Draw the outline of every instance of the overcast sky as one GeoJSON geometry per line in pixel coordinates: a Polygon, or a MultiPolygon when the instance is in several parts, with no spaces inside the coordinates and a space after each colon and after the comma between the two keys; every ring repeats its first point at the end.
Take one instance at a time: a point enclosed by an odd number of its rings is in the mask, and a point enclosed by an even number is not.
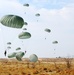
{"type": "Polygon", "coordinates": [[[11,49],[7,51],[7,54],[14,52],[17,47],[21,47],[22,49],[20,50],[24,51],[26,50],[27,52],[24,57],[28,57],[32,54],[36,54],[39,57],[57,57],[59,56],[64,57],[70,55],[70,56],[74,56],[74,0],[0,0],[0,18],[5,15],[14,14],[12,15],[17,15],[23,18],[25,22],[29,23],[28,24],[27,26],[23,26],[27,28],[27,32],[30,32],[32,36],[31,37],[30,39],[24,39],[22,40],[18,38],[18,34],[22,32],[22,29],[19,29],[7,27],[3,25],[0,22],[0,58],[5,58],[4,53],[4,52],[7,48],[8,47],[7,42],[11,41],[9,42],[13,43],[11,45],[11,49]],[[43,30],[46,28],[47,28],[51,29],[51,33],[48,33],[43,30]],[[29,7],[26,7],[22,5],[26,3],[30,4],[29,5],[29,7]],[[40,17],[36,17],[35,15],[36,13],[40,13],[40,17]],[[52,42],[56,40],[57,42],[58,40],[58,44],[53,44],[52,42]],[[26,15],[25,13],[26,11],[26,15]],[[38,19],[38,23],[37,21],[38,19]],[[22,42],[23,40],[23,44],[22,42]]]}

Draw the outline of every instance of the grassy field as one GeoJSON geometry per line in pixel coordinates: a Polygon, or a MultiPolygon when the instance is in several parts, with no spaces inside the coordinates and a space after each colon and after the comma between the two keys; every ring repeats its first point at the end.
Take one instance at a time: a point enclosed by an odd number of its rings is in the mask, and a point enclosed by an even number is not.
{"type": "Polygon", "coordinates": [[[38,62],[35,63],[29,62],[27,58],[25,59],[21,60],[23,61],[18,61],[15,59],[0,59],[0,75],[74,75],[74,59],[70,59],[58,58],[54,58],[56,59],[52,58],[40,58],[38,62]]]}

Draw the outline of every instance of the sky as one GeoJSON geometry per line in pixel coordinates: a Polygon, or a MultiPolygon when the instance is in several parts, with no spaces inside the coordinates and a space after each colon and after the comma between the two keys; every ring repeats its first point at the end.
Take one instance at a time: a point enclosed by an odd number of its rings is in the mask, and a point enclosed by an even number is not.
{"type": "Polygon", "coordinates": [[[14,28],[8,27],[5,26],[0,23],[0,58],[8,58],[6,55],[6,57],[4,56],[4,52],[7,48],[8,47],[7,42],[11,42],[11,49],[7,50],[7,54],[17,51],[15,50],[17,47],[21,47],[21,51],[25,51],[26,50],[27,52],[23,58],[28,57],[32,54],[36,54],[39,58],[46,58],[59,57],[65,57],[67,56],[74,57],[74,0],[0,0],[0,19],[5,15],[14,14],[12,15],[17,15],[23,18],[25,22],[29,23],[27,24],[29,25],[25,26],[21,29],[14,28]],[[22,30],[24,27],[27,28],[27,32],[30,32],[31,34],[31,38],[27,39],[22,39],[24,40],[19,39],[18,36],[23,30],[22,30]],[[50,33],[46,32],[45,33],[45,28],[49,28],[51,31],[50,33]],[[26,3],[30,4],[29,5],[29,7],[26,7],[22,5],[26,3]],[[35,16],[36,13],[40,13],[40,16],[38,17],[35,16]],[[53,44],[52,42],[54,41],[58,41],[58,44],[53,44]],[[37,21],[38,19],[38,23],[37,21]]]}

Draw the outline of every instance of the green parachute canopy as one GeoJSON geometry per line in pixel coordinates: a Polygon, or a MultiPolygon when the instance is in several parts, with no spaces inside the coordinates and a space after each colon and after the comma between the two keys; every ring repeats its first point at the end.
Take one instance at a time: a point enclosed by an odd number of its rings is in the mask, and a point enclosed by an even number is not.
{"type": "Polygon", "coordinates": [[[28,25],[28,23],[26,22],[24,22],[24,25],[28,25]]]}
{"type": "Polygon", "coordinates": [[[49,33],[51,32],[51,30],[47,28],[44,30],[49,33]]]}
{"type": "Polygon", "coordinates": [[[16,58],[18,61],[22,61],[22,57],[26,54],[25,53],[20,51],[21,52],[17,52],[16,54],[16,58]]]}
{"type": "Polygon", "coordinates": [[[11,49],[10,45],[9,47],[8,45],[7,49],[11,49]]]}
{"type": "Polygon", "coordinates": [[[27,39],[31,37],[31,34],[28,32],[23,32],[19,34],[18,38],[21,39],[27,39]]]}
{"type": "Polygon", "coordinates": [[[36,14],[34,15],[38,17],[41,15],[38,13],[36,14]]]}
{"type": "Polygon", "coordinates": [[[15,52],[8,54],[8,58],[12,58],[16,56],[16,52],[15,52]]]}
{"type": "Polygon", "coordinates": [[[21,50],[21,48],[19,47],[17,48],[15,49],[17,50],[21,50]]]}
{"type": "Polygon", "coordinates": [[[18,56],[16,56],[16,59],[19,61],[23,61],[21,60],[23,59],[18,56]]]}
{"type": "Polygon", "coordinates": [[[33,54],[31,55],[30,55],[29,59],[31,62],[35,62],[39,60],[38,59],[37,55],[33,54]]]}
{"type": "Polygon", "coordinates": [[[29,7],[29,4],[23,4],[23,6],[29,7]]]}
{"type": "Polygon", "coordinates": [[[51,43],[55,44],[58,44],[58,41],[54,41],[51,43]]]}
{"type": "Polygon", "coordinates": [[[22,17],[15,15],[6,15],[2,17],[0,21],[4,26],[15,28],[22,28],[24,24],[24,21],[22,17]]]}
{"type": "Polygon", "coordinates": [[[11,42],[7,42],[8,45],[11,45],[11,42]]]}
{"type": "Polygon", "coordinates": [[[27,30],[27,28],[23,28],[23,30],[27,30]]]}

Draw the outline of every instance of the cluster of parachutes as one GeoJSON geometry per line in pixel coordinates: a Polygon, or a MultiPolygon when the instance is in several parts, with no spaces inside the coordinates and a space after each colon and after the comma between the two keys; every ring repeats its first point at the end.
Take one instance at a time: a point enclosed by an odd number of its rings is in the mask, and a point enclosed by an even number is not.
{"type": "MultiPolygon", "coordinates": [[[[24,21],[25,20],[21,17],[17,15],[11,15],[13,14],[9,15],[11,14],[7,15],[6,15],[1,18],[0,21],[1,24],[8,27],[20,29],[22,28],[24,29],[22,30],[27,30],[27,28],[23,28],[24,24],[25,25],[28,25],[28,23],[24,21]]],[[[14,52],[10,54],[8,54],[8,58],[11,58],[16,57],[17,60],[21,61],[23,56],[24,56],[26,52],[18,51],[20,52],[14,52]]],[[[19,39],[27,39],[31,38],[31,33],[27,32],[21,32],[18,36],[19,39]]],[[[30,61],[36,62],[38,59],[38,57],[34,54],[30,56],[30,61]]],[[[10,47],[11,43],[12,42],[8,42],[7,45],[8,45],[7,49],[11,49],[11,45],[10,47]]],[[[49,33],[52,31],[48,28],[46,28],[45,31],[49,33]]],[[[29,7],[29,4],[23,4],[23,6],[29,7]]],[[[38,17],[41,15],[38,13],[36,13],[35,16],[38,17]]],[[[56,44],[59,43],[57,42],[59,41],[55,41],[51,43],[56,44]]],[[[17,48],[15,49],[17,50],[21,50],[21,48],[19,47],[17,48]]],[[[5,54],[6,57],[6,49],[4,54],[5,54]]],[[[38,20],[37,21],[38,23],[38,20]]]]}
{"type": "MultiPolygon", "coordinates": [[[[44,30],[49,33],[51,32],[51,30],[47,28],[44,30]]],[[[58,41],[53,41],[52,44],[58,44],[58,41]]],[[[46,39],[46,38],[45,37],[45,39],[46,39]]],[[[55,50],[55,49],[54,48],[54,50],[55,50]]],[[[55,55],[55,52],[54,53],[55,55]]]]}
{"type": "MultiPolygon", "coordinates": [[[[9,15],[11,14],[7,15],[6,15],[1,18],[0,21],[1,24],[8,27],[20,29],[25,25],[28,25],[28,23],[23,21],[25,20],[21,17],[17,15],[11,15],[13,14],[9,15]]],[[[25,52],[19,51],[20,52],[15,52],[8,54],[8,58],[12,58],[15,57],[18,61],[22,61],[22,57],[25,55],[26,51],[25,52]]],[[[21,32],[18,36],[19,39],[27,39],[31,38],[31,34],[28,32],[21,32]]],[[[37,55],[33,54],[29,56],[31,57],[29,58],[31,62],[36,62],[38,59],[37,55]]],[[[7,49],[11,49],[11,42],[7,42],[7,46],[8,44],[7,49]]],[[[29,7],[29,4],[24,4],[23,6],[29,7]]],[[[19,47],[17,48],[15,49],[17,50],[21,50],[21,48],[19,47]]],[[[40,16],[41,15],[37,13],[36,16],[40,16]]],[[[6,51],[7,53],[6,49],[4,53],[5,55],[6,57],[6,51]]],[[[23,28],[23,30],[27,30],[27,28],[23,28]]]]}
{"type": "Polygon", "coordinates": [[[25,53],[21,51],[19,52],[14,52],[10,54],[8,54],[8,58],[11,58],[16,57],[17,60],[22,61],[22,57],[24,56],[26,52],[25,53]]]}
{"type": "MultiPolygon", "coordinates": [[[[15,58],[19,61],[22,61],[22,57],[25,55],[26,51],[25,52],[19,51],[21,52],[14,52],[10,54],[8,54],[8,58],[10,58],[17,57],[15,58]]],[[[36,54],[32,54],[31,56],[30,54],[29,61],[34,62],[38,61],[38,58],[36,54]]]]}

